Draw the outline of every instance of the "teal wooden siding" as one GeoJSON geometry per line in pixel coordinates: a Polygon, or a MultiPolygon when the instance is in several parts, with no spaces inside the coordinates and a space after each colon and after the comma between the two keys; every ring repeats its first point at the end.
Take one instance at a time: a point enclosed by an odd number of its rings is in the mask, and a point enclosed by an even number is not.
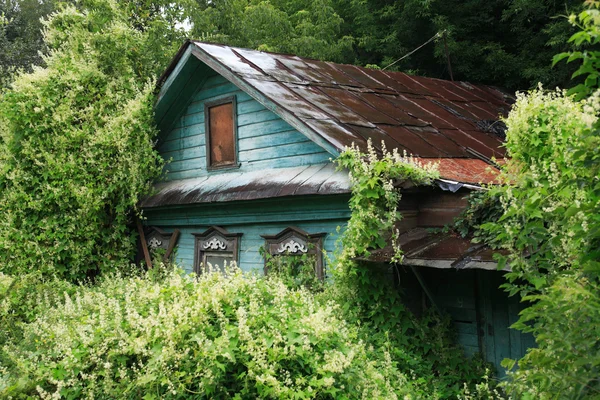
{"type": "Polygon", "coordinates": [[[168,172],[166,180],[174,180],[199,177],[207,174],[206,165],[206,155],[204,113],[204,102],[222,97],[235,95],[237,102],[238,149],[240,168],[212,171],[212,174],[219,173],[253,171],[268,168],[274,168],[316,164],[328,162],[332,155],[292,127],[286,122],[221,76],[212,71],[193,78],[204,82],[192,97],[190,102],[183,114],[167,132],[162,132],[157,149],[163,157],[171,162],[165,167],[168,172]]]}
{"type": "Polygon", "coordinates": [[[350,214],[347,203],[348,196],[321,196],[299,200],[294,198],[271,200],[213,204],[161,209],[145,209],[146,220],[144,224],[160,227],[169,232],[179,228],[181,232],[176,253],[176,262],[189,272],[193,271],[194,249],[194,237],[191,233],[203,233],[209,226],[216,225],[222,227],[233,233],[243,233],[240,244],[239,265],[244,271],[262,270],[264,262],[258,251],[265,241],[260,235],[270,235],[278,233],[289,226],[296,226],[310,233],[326,232],[324,247],[328,254],[333,254],[338,236],[336,231],[338,226],[344,227],[350,214]]]}
{"type": "MultiPolygon", "coordinates": [[[[524,356],[528,348],[536,347],[533,335],[523,333],[509,327],[518,319],[523,306],[515,296],[509,297],[499,286],[504,282],[503,273],[498,271],[472,270],[445,270],[422,267],[416,267],[427,285],[437,307],[450,316],[457,335],[457,340],[468,357],[479,353],[495,367],[498,379],[504,377],[506,372],[500,363],[506,358],[519,359],[524,356]]],[[[431,304],[431,300],[427,298],[420,285],[409,268],[405,268],[401,277],[402,286],[405,291],[406,302],[413,311],[421,312],[423,303],[431,304]]]]}

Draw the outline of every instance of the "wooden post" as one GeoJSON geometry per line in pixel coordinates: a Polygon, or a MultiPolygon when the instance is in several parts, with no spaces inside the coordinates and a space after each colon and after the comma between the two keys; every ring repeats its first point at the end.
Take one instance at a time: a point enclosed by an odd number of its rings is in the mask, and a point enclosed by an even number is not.
{"type": "Polygon", "coordinates": [[[169,246],[163,258],[163,262],[168,262],[167,261],[171,255],[176,244],[180,234],[180,230],[179,229],[175,229],[171,237],[169,242],[169,246]]]}
{"type": "Polygon", "coordinates": [[[139,218],[135,216],[136,224],[140,237],[142,248],[148,269],[152,269],[153,268],[151,259],[147,245],[144,232],[143,227],[139,218]]]}

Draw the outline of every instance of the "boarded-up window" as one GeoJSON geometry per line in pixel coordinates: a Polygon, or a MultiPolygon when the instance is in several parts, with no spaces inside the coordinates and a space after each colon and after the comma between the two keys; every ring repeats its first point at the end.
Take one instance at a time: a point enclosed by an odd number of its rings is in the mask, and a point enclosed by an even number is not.
{"type": "Polygon", "coordinates": [[[209,168],[219,168],[224,167],[237,166],[236,141],[235,101],[232,97],[217,102],[207,103],[205,108],[206,114],[207,148],[207,159],[209,168]]]}

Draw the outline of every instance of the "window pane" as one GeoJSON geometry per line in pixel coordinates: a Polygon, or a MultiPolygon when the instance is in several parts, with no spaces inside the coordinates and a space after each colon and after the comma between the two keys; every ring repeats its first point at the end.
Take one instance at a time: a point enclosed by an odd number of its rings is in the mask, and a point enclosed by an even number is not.
{"type": "Polygon", "coordinates": [[[232,256],[227,254],[209,254],[211,253],[205,255],[205,262],[204,268],[208,271],[208,264],[212,265],[212,271],[215,272],[219,271],[224,273],[224,268],[225,262],[229,266],[232,262],[232,256]]]}
{"type": "Polygon", "coordinates": [[[231,165],[235,163],[235,157],[233,115],[233,103],[227,103],[209,108],[209,118],[210,124],[209,128],[210,142],[210,154],[211,166],[231,165]]]}

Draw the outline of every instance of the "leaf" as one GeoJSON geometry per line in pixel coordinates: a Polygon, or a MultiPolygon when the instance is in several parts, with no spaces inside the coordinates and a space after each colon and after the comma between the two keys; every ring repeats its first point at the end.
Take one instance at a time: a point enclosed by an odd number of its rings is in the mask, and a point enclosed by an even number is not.
{"type": "Polygon", "coordinates": [[[570,56],[570,53],[564,52],[565,53],[560,53],[554,56],[552,62],[552,66],[554,66],[559,62],[564,59],[570,56]]]}

